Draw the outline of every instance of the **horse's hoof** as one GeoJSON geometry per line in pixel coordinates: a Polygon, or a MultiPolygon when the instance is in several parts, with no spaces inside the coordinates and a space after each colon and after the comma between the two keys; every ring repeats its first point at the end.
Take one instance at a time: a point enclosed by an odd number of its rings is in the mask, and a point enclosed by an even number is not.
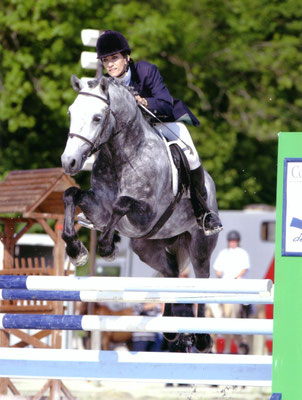
{"type": "Polygon", "coordinates": [[[164,338],[169,342],[174,342],[179,339],[180,334],[178,333],[163,333],[164,338]]]}
{"type": "Polygon", "coordinates": [[[200,352],[207,353],[211,351],[213,345],[213,341],[210,335],[208,334],[195,334],[195,345],[196,349],[200,352]]]}
{"type": "Polygon", "coordinates": [[[81,253],[78,257],[75,258],[69,257],[72,264],[76,267],[85,265],[88,262],[89,256],[87,249],[84,247],[83,246],[82,250],[86,250],[85,251],[81,253]]]}
{"type": "Polygon", "coordinates": [[[114,245],[114,249],[112,254],[107,256],[102,256],[103,259],[107,261],[111,261],[110,262],[115,260],[117,253],[117,249],[114,245]]]}
{"type": "Polygon", "coordinates": [[[192,347],[196,344],[195,343],[196,339],[194,334],[190,333],[183,333],[181,334],[180,334],[177,346],[179,352],[191,352],[192,347]]]}
{"type": "Polygon", "coordinates": [[[113,244],[114,245],[104,246],[100,246],[99,245],[98,250],[100,257],[104,258],[108,260],[116,258],[115,257],[115,245],[113,244]]]}

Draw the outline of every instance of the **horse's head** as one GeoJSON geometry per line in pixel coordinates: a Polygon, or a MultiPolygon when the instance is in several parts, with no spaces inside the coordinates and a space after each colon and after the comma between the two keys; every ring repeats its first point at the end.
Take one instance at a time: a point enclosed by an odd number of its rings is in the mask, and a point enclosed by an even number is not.
{"type": "Polygon", "coordinates": [[[86,159],[97,150],[104,143],[108,140],[115,126],[115,119],[110,107],[109,88],[109,82],[107,78],[103,77],[100,81],[92,80],[85,83],[73,74],[71,80],[73,88],[79,93],[74,102],[69,108],[70,120],[70,129],[65,149],[61,157],[62,165],[66,173],[73,175],[77,174],[81,169],[86,159]]]}

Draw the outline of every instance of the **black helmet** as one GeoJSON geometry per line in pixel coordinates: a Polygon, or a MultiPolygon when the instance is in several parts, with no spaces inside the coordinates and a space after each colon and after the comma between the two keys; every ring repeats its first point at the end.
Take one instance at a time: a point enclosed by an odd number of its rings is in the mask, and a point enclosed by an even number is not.
{"type": "Polygon", "coordinates": [[[125,52],[129,54],[132,52],[126,39],[120,32],[108,30],[101,34],[97,41],[96,47],[97,53],[97,58],[99,59],[121,52],[125,52]]]}
{"type": "Polygon", "coordinates": [[[227,240],[230,241],[232,240],[237,241],[239,242],[241,238],[239,232],[235,230],[231,231],[230,231],[227,236],[227,240]]]}

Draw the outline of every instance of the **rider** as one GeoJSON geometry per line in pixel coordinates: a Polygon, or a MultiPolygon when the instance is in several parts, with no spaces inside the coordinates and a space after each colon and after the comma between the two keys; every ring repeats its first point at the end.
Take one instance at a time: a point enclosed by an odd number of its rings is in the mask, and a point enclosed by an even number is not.
{"type": "Polygon", "coordinates": [[[137,93],[136,98],[137,103],[142,105],[147,108],[164,123],[160,125],[160,129],[164,136],[169,140],[175,140],[176,135],[179,142],[187,157],[190,168],[190,172],[191,184],[190,188],[191,200],[195,216],[199,225],[204,226],[205,234],[210,235],[217,233],[222,230],[222,224],[217,214],[209,209],[206,202],[207,198],[207,194],[205,183],[204,171],[198,155],[189,132],[183,122],[198,126],[199,122],[189,109],[185,106],[183,102],[172,97],[164,83],[159,71],[155,65],[145,61],[141,61],[134,63],[130,56],[131,50],[126,39],[120,32],[108,30],[101,34],[96,44],[97,56],[101,61],[104,68],[110,76],[124,82],[125,85],[133,87],[137,93]],[[206,218],[202,217],[206,214],[206,218]]]}

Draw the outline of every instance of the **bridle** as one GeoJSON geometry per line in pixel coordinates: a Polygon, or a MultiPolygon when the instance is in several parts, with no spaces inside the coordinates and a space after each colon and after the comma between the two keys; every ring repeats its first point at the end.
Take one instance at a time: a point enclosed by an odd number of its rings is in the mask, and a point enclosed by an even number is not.
{"type": "MultiPolygon", "coordinates": [[[[105,111],[105,115],[102,121],[102,125],[100,129],[99,134],[105,130],[111,113],[117,122],[116,114],[110,107],[110,98],[108,92],[108,98],[105,98],[99,95],[93,93],[81,91],[77,95],[84,95],[94,97],[99,99],[106,103],[107,107],[105,111]]],[[[75,133],[69,132],[67,136],[71,138],[76,137],[82,140],[87,143],[90,147],[89,153],[87,157],[89,157],[93,154],[100,150],[102,144],[96,144],[97,140],[94,143],[85,137],[79,134],[75,133]]],[[[131,121],[125,124],[111,136],[115,136],[127,127],[131,126],[137,118],[138,107],[134,116],[131,121]]]]}

